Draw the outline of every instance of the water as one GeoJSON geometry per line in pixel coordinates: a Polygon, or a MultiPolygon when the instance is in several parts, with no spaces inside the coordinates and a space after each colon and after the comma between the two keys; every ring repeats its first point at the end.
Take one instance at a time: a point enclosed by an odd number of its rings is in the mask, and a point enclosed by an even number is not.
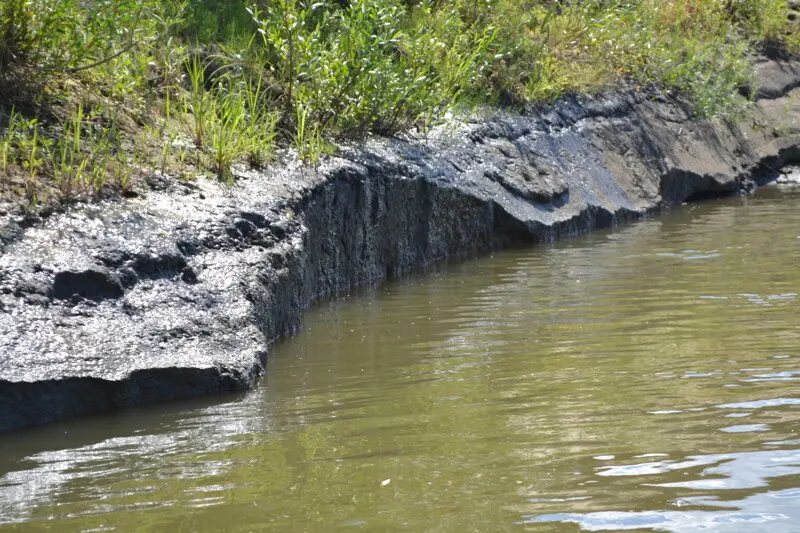
{"type": "Polygon", "coordinates": [[[800,238],[800,193],[771,190],[754,197],[692,205],[653,220],[544,247],[512,251],[386,285],[375,291],[324,305],[309,314],[304,331],[273,349],[265,381],[250,394],[72,421],[0,437],[0,531],[537,531],[800,532],[800,238]]]}

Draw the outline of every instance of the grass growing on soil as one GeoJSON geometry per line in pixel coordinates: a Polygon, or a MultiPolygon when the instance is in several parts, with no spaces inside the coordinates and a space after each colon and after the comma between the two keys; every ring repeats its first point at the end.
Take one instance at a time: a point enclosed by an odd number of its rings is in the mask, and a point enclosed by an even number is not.
{"type": "Polygon", "coordinates": [[[220,0],[5,0],[0,9],[0,196],[35,203],[49,203],[131,192],[147,172],[160,172],[188,179],[205,172],[232,183],[238,163],[258,167],[268,162],[277,145],[294,145],[300,158],[313,164],[332,147],[330,140],[427,128],[455,107],[488,104],[516,106],[551,101],[565,93],[598,91],[629,83],[653,84],[682,93],[699,116],[732,116],[747,110],[748,102],[739,89],[754,84],[747,55],[764,46],[790,53],[800,51],[795,0],[220,0]]]}

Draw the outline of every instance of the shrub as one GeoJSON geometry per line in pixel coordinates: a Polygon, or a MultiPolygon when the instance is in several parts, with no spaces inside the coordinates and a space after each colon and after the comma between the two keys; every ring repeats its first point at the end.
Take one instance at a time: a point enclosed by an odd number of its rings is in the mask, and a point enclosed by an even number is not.
{"type": "Polygon", "coordinates": [[[480,57],[487,39],[485,34],[475,37],[468,32],[455,9],[434,9],[425,2],[409,9],[398,0],[354,0],[344,8],[333,2],[306,2],[289,0],[273,0],[252,14],[258,28],[261,47],[259,51],[271,73],[284,89],[281,101],[287,122],[294,119],[301,108],[304,117],[324,130],[347,134],[362,134],[368,131],[390,134],[414,124],[422,118],[438,116],[456,101],[460,91],[471,85],[481,70],[480,57]]]}
{"type": "Polygon", "coordinates": [[[14,68],[31,67],[44,72],[75,72],[92,68],[119,56],[145,41],[147,37],[140,34],[144,24],[159,7],[157,0],[145,0],[141,2],[130,0],[95,0],[90,8],[83,6],[79,0],[6,0],[0,11],[0,76],[8,74],[14,68]]]}

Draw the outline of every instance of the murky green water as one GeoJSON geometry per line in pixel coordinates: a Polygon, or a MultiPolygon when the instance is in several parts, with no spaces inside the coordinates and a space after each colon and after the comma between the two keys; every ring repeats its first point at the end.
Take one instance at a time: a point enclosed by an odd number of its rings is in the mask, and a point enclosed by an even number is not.
{"type": "Polygon", "coordinates": [[[80,420],[0,437],[0,531],[538,531],[800,532],[800,194],[771,191],[749,198],[693,205],[657,219],[543,248],[509,252],[384,286],[377,291],[323,306],[309,315],[303,333],[273,349],[266,379],[256,392],[240,397],[138,410],[120,415],[80,420]]]}

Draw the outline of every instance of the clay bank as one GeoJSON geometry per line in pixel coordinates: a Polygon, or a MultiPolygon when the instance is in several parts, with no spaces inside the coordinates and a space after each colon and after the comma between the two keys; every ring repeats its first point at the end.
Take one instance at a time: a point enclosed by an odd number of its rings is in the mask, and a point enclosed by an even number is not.
{"type": "Polygon", "coordinates": [[[753,114],[740,124],[695,120],[681,99],[652,90],[566,98],[545,110],[519,115],[496,113],[444,128],[424,140],[374,139],[357,147],[344,148],[317,170],[290,162],[241,177],[232,189],[203,178],[188,184],[153,175],[147,196],[126,201],[79,206],[43,217],[22,214],[9,207],[0,212],[0,431],[49,422],[64,417],[189,396],[248,389],[263,372],[270,341],[299,329],[304,311],[322,298],[341,295],[359,286],[406,274],[442,261],[472,257],[516,243],[544,242],[642,216],[684,201],[735,193],[768,181],[791,179],[780,172],[800,160],[800,62],[762,60],[756,66],[759,87],[753,114]]]}

